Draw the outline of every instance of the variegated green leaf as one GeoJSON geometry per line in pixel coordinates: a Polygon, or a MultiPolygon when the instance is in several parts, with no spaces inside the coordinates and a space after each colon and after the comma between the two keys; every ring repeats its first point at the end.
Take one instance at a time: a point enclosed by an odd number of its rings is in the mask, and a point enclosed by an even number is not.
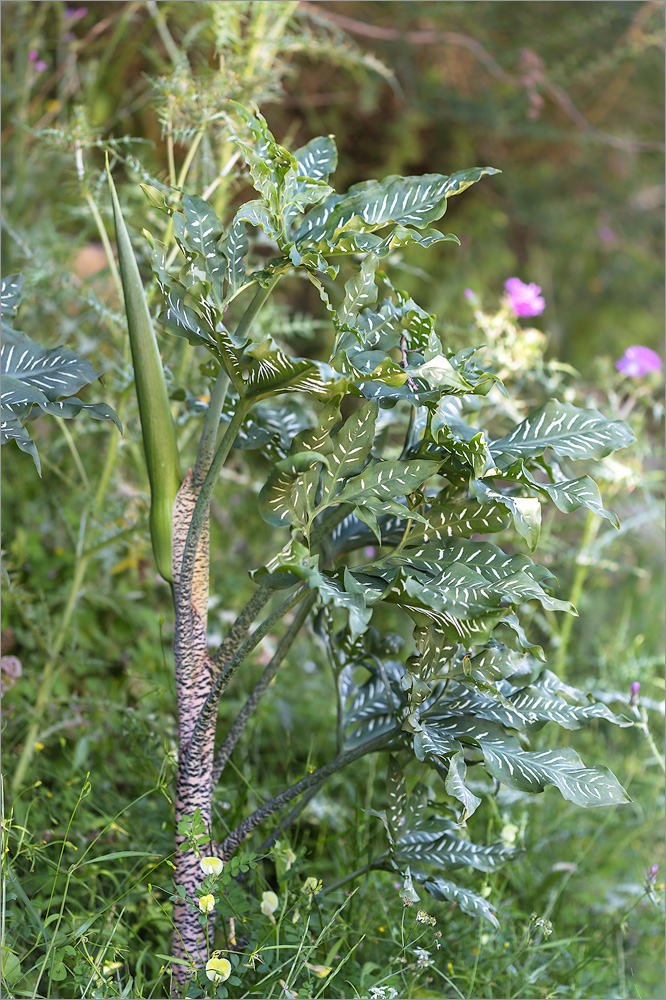
{"type": "Polygon", "coordinates": [[[449,358],[440,354],[418,366],[410,366],[407,371],[412,375],[426,380],[429,386],[433,388],[444,388],[463,393],[473,392],[474,385],[466,379],[462,373],[453,366],[449,358]]]}
{"type": "Polygon", "coordinates": [[[461,750],[460,742],[439,729],[432,728],[421,719],[418,730],[414,733],[413,745],[415,755],[420,762],[430,756],[443,761],[461,750]]]}
{"type": "Polygon", "coordinates": [[[448,640],[463,643],[469,646],[486,642],[499,622],[505,617],[505,611],[501,609],[460,617],[448,610],[442,595],[435,587],[430,587],[426,584],[419,585],[416,580],[407,587],[407,578],[401,574],[384,598],[390,603],[395,603],[408,613],[418,626],[426,627],[434,623],[446,636],[448,640]]]}
{"type": "Polygon", "coordinates": [[[449,758],[447,775],[445,781],[446,792],[460,802],[464,808],[459,822],[464,823],[474,813],[483,800],[468,789],[466,783],[466,776],[467,770],[463,751],[459,750],[449,758]]]}
{"type": "MultiPolygon", "coordinates": [[[[5,329],[1,351],[2,375],[20,382],[27,388],[38,389],[49,401],[73,394],[96,379],[99,375],[88,361],[80,357],[68,348],[63,346],[47,349],[38,344],[24,334],[14,330],[5,329]]],[[[16,384],[12,381],[12,397],[16,390],[16,384]]]]}
{"type": "Polygon", "coordinates": [[[249,249],[249,243],[246,233],[246,223],[243,217],[237,214],[225,236],[220,242],[219,249],[226,259],[227,266],[226,275],[227,283],[226,298],[231,300],[244,285],[246,277],[246,272],[244,259],[249,249]]]}
{"type": "Polygon", "coordinates": [[[214,300],[220,305],[223,300],[223,285],[227,269],[227,259],[220,251],[220,241],[223,234],[223,226],[212,207],[199,196],[184,195],[183,208],[188,230],[190,246],[200,254],[202,259],[202,267],[210,282],[214,300]]]}
{"type": "Polygon", "coordinates": [[[397,716],[399,710],[404,703],[404,694],[400,685],[400,679],[404,672],[403,666],[395,661],[382,661],[380,670],[378,665],[373,665],[373,673],[365,682],[353,689],[350,704],[344,707],[343,718],[345,730],[345,747],[354,747],[381,734],[390,732],[398,727],[397,716]]]}
{"type": "Polygon", "coordinates": [[[338,159],[337,148],[333,136],[321,136],[311,140],[293,153],[297,166],[298,175],[320,181],[327,181],[331,173],[335,171],[338,159]]]}
{"type": "Polygon", "coordinates": [[[418,782],[414,787],[407,801],[404,818],[404,824],[406,828],[411,828],[417,826],[424,820],[428,802],[428,789],[423,783],[418,782]]]}
{"type": "Polygon", "coordinates": [[[245,384],[245,396],[249,399],[264,399],[287,392],[303,392],[325,397],[331,394],[335,380],[335,373],[331,370],[322,378],[321,370],[326,367],[306,358],[292,358],[279,349],[263,343],[247,349],[253,360],[245,384]]]}
{"type": "Polygon", "coordinates": [[[481,476],[488,470],[495,467],[484,432],[480,432],[466,440],[461,440],[452,435],[448,436],[440,432],[439,440],[451,449],[453,455],[462,462],[471,467],[473,475],[477,477],[481,476]]]}
{"type": "Polygon", "coordinates": [[[563,728],[571,730],[577,729],[591,719],[603,719],[615,725],[625,727],[632,724],[629,719],[615,714],[603,703],[588,700],[579,692],[564,686],[569,697],[575,697],[579,704],[572,704],[557,693],[563,685],[556,676],[549,671],[545,672],[534,684],[511,691],[508,684],[501,686],[511,703],[532,725],[535,721],[541,724],[552,721],[563,728]]]}
{"type": "Polygon", "coordinates": [[[270,474],[259,495],[259,510],[262,517],[267,523],[282,526],[292,523],[304,527],[308,522],[310,513],[313,509],[319,474],[315,466],[319,463],[327,461],[326,456],[311,449],[287,457],[273,464],[270,474]]]}
{"type": "MultiPolygon", "coordinates": [[[[95,418],[113,420],[122,434],[122,427],[113,409],[104,403],[86,404],[73,395],[63,399],[96,379],[98,375],[88,361],[63,346],[47,350],[24,334],[14,329],[3,320],[3,340],[0,352],[0,363],[2,371],[2,393],[0,398],[1,422],[0,445],[14,439],[20,449],[32,456],[39,474],[41,470],[37,449],[21,422],[30,416],[33,406],[38,406],[42,411],[66,418],[74,417],[83,409],[95,418]]],[[[13,275],[2,288],[5,298],[5,317],[14,313],[19,304],[21,284],[13,275]]]]}
{"type": "Polygon", "coordinates": [[[15,316],[21,300],[23,280],[22,274],[13,274],[2,277],[0,284],[0,314],[4,317],[10,318],[15,316]]]}
{"type": "Polygon", "coordinates": [[[387,782],[387,808],[386,813],[389,830],[395,840],[403,824],[407,800],[406,785],[404,773],[394,757],[390,755],[388,759],[387,782]]]}
{"type": "Polygon", "coordinates": [[[584,476],[577,479],[553,483],[535,483],[535,488],[549,496],[560,511],[568,513],[583,507],[610,521],[614,527],[619,528],[619,520],[616,514],[611,511],[604,509],[599,489],[595,481],[590,476],[584,476]]]}
{"type": "Polygon", "coordinates": [[[425,883],[425,889],[437,900],[447,900],[459,904],[461,909],[469,915],[483,917],[489,921],[496,930],[500,925],[495,915],[495,908],[484,898],[468,889],[463,888],[450,881],[439,878],[428,878],[425,883]]]}
{"type": "Polygon", "coordinates": [[[280,236],[279,230],[276,225],[273,217],[261,200],[255,200],[244,203],[237,211],[232,229],[245,222],[264,231],[271,241],[277,242],[280,236]]]}
{"type": "Polygon", "coordinates": [[[186,304],[183,297],[184,291],[174,286],[168,289],[166,296],[166,307],[160,315],[159,319],[168,332],[185,338],[194,346],[205,346],[213,353],[217,355],[215,334],[212,326],[190,306],[186,304]]]}
{"type": "Polygon", "coordinates": [[[511,430],[505,437],[491,442],[492,452],[497,455],[504,453],[515,456],[541,456],[546,449],[550,449],[559,456],[580,460],[602,458],[614,450],[628,446],[636,439],[626,422],[609,420],[594,409],[582,409],[568,403],[551,400],[511,430]]]}
{"type": "Polygon", "coordinates": [[[376,302],[378,291],[375,281],[375,273],[378,263],[378,258],[373,254],[368,254],[363,260],[357,273],[345,283],[345,297],[338,311],[342,323],[353,327],[358,314],[361,309],[371,306],[376,302]]]}
{"type": "Polygon", "coordinates": [[[451,870],[469,866],[482,871],[494,871],[515,855],[515,851],[501,844],[485,846],[473,843],[460,836],[450,822],[434,816],[417,826],[403,831],[396,842],[393,854],[394,860],[400,864],[410,864],[413,868],[422,864],[433,865],[440,869],[451,870]]]}
{"type": "Polygon", "coordinates": [[[340,491],[345,480],[361,472],[371,451],[375,434],[376,406],[367,405],[351,414],[337,432],[331,435],[329,449],[327,453],[328,461],[327,467],[322,473],[322,505],[332,500],[340,491]]]}
{"type": "Polygon", "coordinates": [[[546,785],[554,784],[565,798],[581,806],[596,806],[620,804],[631,800],[610,770],[606,766],[585,767],[577,753],[570,748],[564,747],[554,750],[532,751],[518,751],[481,744],[487,769],[502,782],[512,787],[534,793],[542,791],[546,785]]]}
{"type": "Polygon", "coordinates": [[[482,534],[501,531],[510,524],[510,516],[504,504],[494,503],[483,503],[476,499],[467,499],[443,503],[438,502],[431,507],[426,516],[432,530],[425,530],[423,537],[424,542],[445,540],[453,537],[475,533],[482,534]]]}
{"type": "MultiPolygon", "coordinates": [[[[530,716],[513,705],[508,698],[502,696],[500,691],[496,689],[487,696],[466,684],[449,681],[446,691],[447,696],[438,700],[433,708],[424,714],[425,723],[439,733],[438,723],[446,724],[453,717],[482,720],[517,729],[529,728],[530,716]]],[[[491,685],[485,685],[487,691],[491,691],[491,685]]],[[[452,738],[449,733],[448,738],[452,738]]]]}
{"type": "Polygon", "coordinates": [[[41,464],[36,446],[30,437],[26,429],[12,413],[8,408],[2,407],[0,410],[0,445],[3,445],[9,441],[14,440],[21,450],[31,455],[37,469],[38,474],[41,476],[41,464]]]}
{"type": "Polygon", "coordinates": [[[2,395],[1,399],[2,407],[12,415],[22,417],[35,405],[41,406],[48,404],[48,397],[37,387],[3,372],[2,377],[2,395]]]}
{"type": "Polygon", "coordinates": [[[390,222],[422,228],[441,217],[446,209],[446,200],[480,179],[484,175],[498,172],[492,168],[473,168],[448,176],[430,174],[417,177],[390,176],[380,181],[369,181],[354,185],[345,195],[333,194],[306,215],[294,236],[297,243],[318,243],[324,238],[331,240],[353,220],[355,229],[362,231],[375,231],[390,222]]]}
{"type": "Polygon", "coordinates": [[[555,785],[565,798],[581,806],[595,806],[619,804],[630,801],[626,793],[613,774],[605,766],[585,767],[577,753],[567,746],[554,750],[524,751],[515,739],[506,735],[492,722],[481,722],[465,717],[429,722],[429,728],[444,738],[455,738],[476,743],[482,751],[487,770],[507,786],[534,793],[541,792],[548,785],[555,785]]]}
{"type": "Polygon", "coordinates": [[[440,463],[426,460],[403,461],[377,461],[371,464],[360,474],[348,480],[342,492],[337,495],[336,500],[364,502],[362,498],[374,496],[380,499],[388,499],[408,494],[437,473],[440,463]]]}
{"type": "Polygon", "coordinates": [[[477,479],[470,482],[470,491],[484,503],[502,504],[511,512],[516,529],[526,540],[531,550],[535,549],[538,543],[541,525],[541,506],[538,498],[514,496],[496,491],[487,480],[477,479]]]}
{"type": "Polygon", "coordinates": [[[104,403],[85,404],[75,396],[69,399],[50,401],[41,405],[41,409],[46,413],[64,418],[71,419],[82,411],[97,420],[112,420],[116,425],[118,429],[122,434],[122,426],[116,413],[109,405],[104,403]]]}
{"type": "Polygon", "coordinates": [[[366,606],[365,591],[363,587],[359,585],[347,567],[345,567],[342,577],[324,572],[314,568],[307,574],[310,587],[317,590],[324,604],[331,602],[336,606],[344,608],[348,612],[349,620],[349,629],[352,641],[365,632],[372,616],[372,608],[366,606]]]}

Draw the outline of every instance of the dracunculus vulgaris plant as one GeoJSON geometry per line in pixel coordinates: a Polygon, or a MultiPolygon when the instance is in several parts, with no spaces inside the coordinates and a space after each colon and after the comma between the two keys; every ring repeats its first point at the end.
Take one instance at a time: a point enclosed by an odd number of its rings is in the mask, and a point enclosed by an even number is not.
{"type": "MultiPolygon", "coordinates": [[[[497,924],[492,903],[449,877],[453,868],[493,869],[513,855],[507,845],[473,843],[464,825],[483,800],[465,780],[470,763],[493,795],[499,783],[534,794],[554,784],[565,798],[584,806],[622,803],[627,795],[605,766],[586,767],[572,748],[530,750],[530,736],[550,721],[571,730],[594,718],[629,723],[556,678],[521,623],[521,608],[534,601],[550,612],[576,613],[572,605],[553,596],[553,575],[524,553],[538,545],[542,502],[566,512],[587,508],[617,524],[578,462],[607,455],[633,441],[626,424],[555,399],[493,436],[483,426],[483,397],[504,389],[478,351],[442,343],[433,317],[390,281],[388,270],[393,249],[458,241],[430,226],[445,214],[448,199],[497,171],[490,167],[364,182],[338,194],[328,183],[338,158],[332,136],[315,138],[293,153],[277,143],[260,113],[232,104],[225,109],[230,136],[245,159],[256,194],[224,224],[205,201],[192,194],[170,203],[168,191],[144,188],[150,203],[168,214],[182,258],[177,271],[168,265],[167,249],[145,230],[163,303],[158,328],[210,353],[213,375],[194,467],[182,476],[159,349],[128,234],[109,172],[122,278],[151,493],[151,532],[157,567],[173,588],[178,712],[177,847],[174,957],[205,966],[214,919],[201,920],[197,900],[202,854],[228,861],[244,839],[292,801],[307,801],[333,772],[370,753],[387,755],[387,783],[379,814],[387,837],[369,867],[401,871],[408,882],[497,924]],[[338,719],[336,755],[248,815],[220,840],[210,818],[214,789],[249,719],[309,619],[329,649],[338,719]],[[257,588],[215,651],[208,651],[209,507],[222,468],[233,447],[262,450],[268,473],[257,503],[265,521],[281,530],[281,547],[250,573],[257,588]],[[327,362],[293,356],[255,321],[277,283],[295,273],[314,284],[330,320],[332,348],[327,362]],[[215,747],[219,701],[242,663],[285,618],[280,644],[233,723],[215,747]],[[383,602],[414,623],[414,650],[401,656],[399,643],[371,627],[374,609],[383,602]],[[432,811],[424,784],[410,778],[418,766],[438,772],[444,804],[432,811]],[[252,234],[259,229],[274,251],[269,261],[253,252],[252,234]],[[235,329],[226,327],[227,308],[235,299],[247,305],[235,329]],[[188,822],[200,832],[188,838],[188,822]]],[[[189,968],[178,963],[175,976],[183,984],[189,968]]]]}

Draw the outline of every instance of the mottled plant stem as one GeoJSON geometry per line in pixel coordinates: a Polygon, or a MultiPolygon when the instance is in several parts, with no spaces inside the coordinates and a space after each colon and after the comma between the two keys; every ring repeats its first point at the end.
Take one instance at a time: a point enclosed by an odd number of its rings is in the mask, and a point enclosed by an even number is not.
{"type": "MultiPolygon", "coordinates": [[[[216,678],[199,713],[194,726],[192,737],[187,746],[186,761],[186,769],[188,773],[198,767],[198,759],[204,745],[214,729],[220,697],[238,668],[281,618],[292,608],[306,597],[306,590],[301,588],[284,602],[260,624],[253,634],[244,642],[223,669],[219,669],[220,664],[213,660],[211,674],[216,678]]],[[[214,781],[210,788],[214,787],[214,781]]]]}
{"type": "Polygon", "coordinates": [[[191,519],[183,552],[178,593],[178,602],[181,606],[181,614],[189,607],[191,601],[194,570],[199,542],[208,517],[210,504],[219,474],[232,447],[249,408],[241,399],[215,453],[197,497],[191,519]]]}

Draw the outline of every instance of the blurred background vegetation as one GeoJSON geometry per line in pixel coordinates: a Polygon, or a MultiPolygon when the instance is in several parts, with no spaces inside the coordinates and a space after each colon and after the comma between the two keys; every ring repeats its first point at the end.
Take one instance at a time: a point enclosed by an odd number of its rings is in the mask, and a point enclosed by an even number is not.
{"type": "MultiPolygon", "coordinates": [[[[25,973],[43,954],[33,946],[60,843],[87,771],[93,786],[67,836],[81,848],[101,832],[108,849],[170,853],[174,694],[170,663],[169,592],[154,572],[147,530],[147,492],[120,305],[104,244],[111,211],[101,172],[105,148],[117,159],[116,179],[138,254],[147,254],[138,233],[162,225],[141,195],[140,180],[207,193],[221,216],[247,193],[215,115],[223,98],[257,101],[278,139],[297,145],[318,134],[334,133],[341,152],[336,187],[393,173],[449,172],[476,164],[497,166],[503,172],[452,203],[444,224],[463,244],[404,253],[397,262],[402,285],[439,318],[450,344],[483,343],[489,328],[463,295],[471,287],[490,318],[510,275],[541,285],[548,306],[539,321],[548,360],[579,369],[583,401],[632,421],[640,442],[608,475],[605,497],[624,521],[620,534],[577,517],[546,527],[540,556],[558,573],[563,597],[576,596],[581,618],[552,644],[552,655],[575,684],[624,701],[636,679],[651,728],[661,729],[663,589],[660,482],[663,459],[660,377],[628,380],[613,364],[632,343],[660,349],[663,320],[663,3],[655,2],[286,2],[97,2],[86,5],[20,2],[2,3],[2,273],[24,272],[26,292],[17,327],[48,347],[67,342],[105,375],[93,393],[119,409],[126,433],[82,418],[69,426],[46,417],[31,426],[42,456],[43,480],[13,443],[3,450],[5,562],[2,653],[19,658],[23,672],[3,697],[5,767],[9,778],[32,733],[36,753],[10,799],[14,810],[6,824],[14,949],[25,973]],[[125,819],[115,815],[144,794],[125,819]]],[[[492,937],[442,906],[438,912],[446,946],[437,960],[453,987],[426,969],[414,995],[663,997],[662,916],[642,887],[645,871],[661,861],[663,772],[641,728],[610,733],[600,722],[571,738],[586,762],[608,762],[634,799],[625,809],[585,813],[547,793],[531,804],[508,796],[488,820],[490,838],[510,824],[528,851],[521,863],[487,880],[501,906],[502,932],[492,937]],[[554,923],[550,941],[533,931],[531,912],[554,923]]],[[[235,760],[239,785],[220,788],[218,819],[222,826],[265,792],[300,776],[318,747],[312,733],[328,712],[328,680],[320,647],[305,641],[292,658],[302,697],[294,705],[282,677],[235,760]]],[[[138,861],[56,883],[54,899],[73,935],[86,914],[98,914],[95,934],[110,928],[110,901],[125,896],[124,918],[111,943],[148,995],[161,975],[158,953],[168,951],[169,922],[145,894],[146,866],[138,861]]],[[[339,777],[305,812],[295,843],[307,849],[306,873],[333,884],[358,864],[375,828],[367,810],[383,778],[369,766],[339,777]]],[[[232,462],[214,504],[214,540],[225,558],[216,571],[217,602],[210,614],[222,632],[271,536],[247,498],[260,486],[262,468],[246,456],[232,462]]],[[[344,972],[363,996],[399,951],[401,902],[383,875],[372,875],[351,902],[344,919],[366,936],[344,972]]],[[[266,318],[304,355],[328,334],[319,305],[307,288],[291,287],[266,318]]],[[[187,455],[206,381],[180,346],[163,339],[183,448],[187,455]]],[[[575,375],[564,376],[559,389],[574,392],[575,375]]]]}

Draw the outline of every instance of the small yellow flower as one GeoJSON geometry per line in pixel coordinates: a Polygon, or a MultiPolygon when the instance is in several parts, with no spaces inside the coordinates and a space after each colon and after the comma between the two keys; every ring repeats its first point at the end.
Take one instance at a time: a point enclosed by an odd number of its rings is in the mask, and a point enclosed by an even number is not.
{"type": "Polygon", "coordinates": [[[199,908],[201,912],[207,914],[213,911],[215,904],[215,899],[212,894],[208,894],[203,896],[199,898],[199,908]]]}
{"type": "Polygon", "coordinates": [[[206,965],[206,974],[209,980],[215,984],[223,982],[227,980],[231,973],[231,964],[227,959],[221,958],[210,958],[206,965]]]}
{"type": "Polygon", "coordinates": [[[447,965],[447,969],[449,973],[452,973],[454,968],[452,963],[448,961],[447,965]]]}
{"type": "Polygon", "coordinates": [[[333,967],[329,967],[322,965],[311,964],[306,962],[305,966],[313,972],[314,972],[316,976],[320,978],[324,978],[331,973],[333,967]]]}
{"type": "Polygon", "coordinates": [[[261,913],[269,917],[275,924],[275,919],[273,915],[279,904],[278,896],[273,891],[266,891],[262,893],[261,913]]]}
{"type": "Polygon", "coordinates": [[[302,893],[311,893],[320,891],[322,887],[322,882],[312,877],[307,877],[302,887],[302,893]]]}
{"type": "Polygon", "coordinates": [[[223,863],[219,858],[210,856],[212,857],[203,857],[200,862],[201,868],[206,875],[214,875],[218,876],[221,874],[223,867],[223,863]]]}
{"type": "Polygon", "coordinates": [[[45,745],[43,742],[38,741],[34,743],[34,750],[38,752],[42,751],[43,750],[45,745]]]}

